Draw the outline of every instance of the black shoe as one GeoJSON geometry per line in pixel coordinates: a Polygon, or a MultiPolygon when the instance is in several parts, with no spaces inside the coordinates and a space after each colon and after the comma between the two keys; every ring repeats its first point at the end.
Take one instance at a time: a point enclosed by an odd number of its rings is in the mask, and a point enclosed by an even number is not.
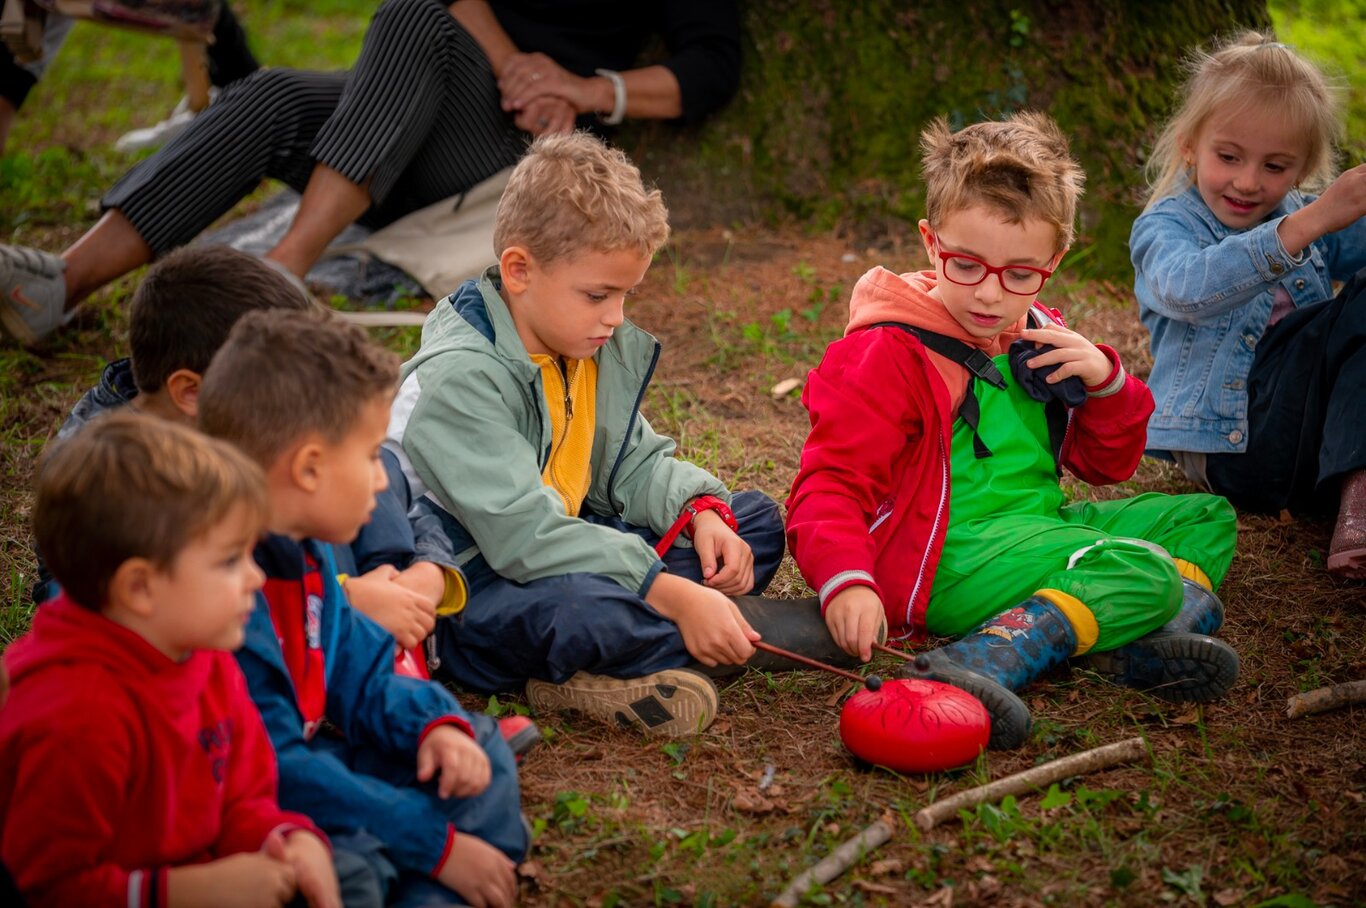
{"type": "Polygon", "coordinates": [[[983,704],[990,718],[989,750],[1007,750],[1019,747],[1027,741],[1032,728],[1032,721],[1028,708],[1018,696],[996,681],[954,663],[939,650],[919,654],[913,661],[905,663],[897,672],[897,677],[937,681],[952,685],[970,694],[983,704]]]}

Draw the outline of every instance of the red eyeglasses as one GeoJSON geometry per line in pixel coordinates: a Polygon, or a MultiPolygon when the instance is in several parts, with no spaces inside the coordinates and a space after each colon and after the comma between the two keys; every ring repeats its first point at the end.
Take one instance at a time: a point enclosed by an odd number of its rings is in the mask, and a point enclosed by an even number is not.
{"type": "Polygon", "coordinates": [[[993,266],[973,256],[963,253],[943,251],[941,246],[937,251],[942,264],[941,272],[948,281],[964,286],[975,286],[981,283],[990,275],[995,274],[1004,290],[1015,295],[1030,295],[1037,294],[1054,271],[1023,265],[993,266]]]}

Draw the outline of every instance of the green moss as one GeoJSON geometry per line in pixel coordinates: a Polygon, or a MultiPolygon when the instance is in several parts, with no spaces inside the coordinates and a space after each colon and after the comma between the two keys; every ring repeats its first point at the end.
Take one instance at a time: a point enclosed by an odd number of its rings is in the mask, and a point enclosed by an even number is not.
{"type": "Polygon", "coordinates": [[[1080,242],[1100,247],[1086,261],[1094,272],[1116,277],[1129,269],[1126,241],[1141,189],[1142,154],[1154,128],[1167,114],[1185,50],[1229,29],[1269,23],[1265,3],[1242,0],[1195,4],[1109,0],[1082,2],[925,0],[912,5],[892,0],[752,0],[742,5],[747,41],[743,84],[736,100],[688,142],[661,142],[660,127],[634,130],[623,138],[662,187],[681,221],[697,215],[713,222],[786,213],[818,229],[892,219],[913,221],[922,215],[918,144],[922,125],[942,114],[956,127],[1026,107],[1052,113],[1073,139],[1073,150],[1089,173],[1080,242]]]}

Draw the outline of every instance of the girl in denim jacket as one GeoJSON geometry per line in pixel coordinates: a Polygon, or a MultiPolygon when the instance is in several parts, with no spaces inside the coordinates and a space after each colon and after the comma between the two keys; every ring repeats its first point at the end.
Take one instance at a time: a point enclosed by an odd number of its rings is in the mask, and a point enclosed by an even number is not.
{"type": "Polygon", "coordinates": [[[1131,247],[1141,319],[1150,332],[1154,363],[1149,382],[1158,406],[1147,428],[1149,453],[1173,459],[1193,481],[1252,511],[1338,512],[1327,568],[1341,577],[1366,578],[1366,274],[1366,178],[1366,164],[1334,175],[1334,142],[1341,130],[1338,104],[1322,73],[1288,46],[1251,31],[1196,59],[1181,106],[1159,138],[1148,166],[1153,186],[1147,207],[1132,228],[1131,247]],[[1305,194],[1300,188],[1327,185],[1320,196],[1305,194]],[[1347,281],[1335,297],[1332,281],[1347,281]]]}

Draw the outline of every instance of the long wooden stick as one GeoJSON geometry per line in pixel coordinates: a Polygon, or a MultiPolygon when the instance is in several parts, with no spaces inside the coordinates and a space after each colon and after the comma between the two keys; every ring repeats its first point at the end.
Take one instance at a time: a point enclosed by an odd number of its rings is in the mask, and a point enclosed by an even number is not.
{"type": "Polygon", "coordinates": [[[1366,680],[1359,680],[1335,685],[1293,695],[1287,701],[1287,717],[1296,718],[1366,701],[1366,680]]]}
{"type": "Polygon", "coordinates": [[[890,814],[884,814],[881,818],[862,830],[859,834],[840,845],[828,856],[793,879],[789,885],[770,904],[770,908],[796,908],[801,898],[812,885],[822,885],[833,880],[870,852],[890,840],[895,830],[895,818],[890,814]]]}
{"type": "Polygon", "coordinates": [[[1003,798],[1008,795],[1024,794],[1069,777],[1094,772],[1111,766],[1137,760],[1147,752],[1142,738],[1136,737],[1055,760],[982,786],[965,791],[929,805],[916,813],[914,819],[917,827],[926,832],[944,820],[956,817],[960,809],[1003,798]]]}

